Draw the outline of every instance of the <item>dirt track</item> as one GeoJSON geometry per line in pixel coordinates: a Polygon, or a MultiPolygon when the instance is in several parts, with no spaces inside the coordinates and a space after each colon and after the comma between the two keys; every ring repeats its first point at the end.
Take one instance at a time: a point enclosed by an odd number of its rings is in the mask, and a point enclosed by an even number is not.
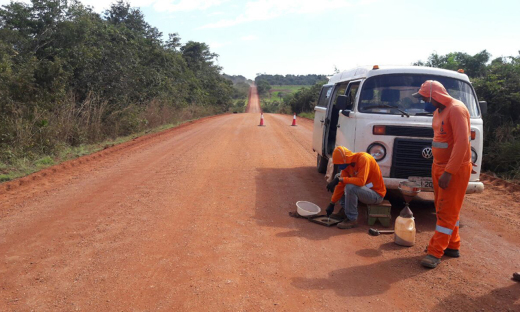
{"type": "MultiPolygon", "coordinates": [[[[265,127],[259,127],[260,113],[224,115],[203,119],[174,129],[144,137],[0,186],[0,311],[260,311],[427,311],[520,311],[520,284],[510,280],[511,273],[520,269],[520,193],[517,187],[487,177],[484,194],[467,196],[461,219],[462,258],[444,260],[436,270],[425,270],[418,264],[435,224],[433,204],[427,194],[412,203],[418,227],[417,244],[409,249],[395,245],[391,236],[369,237],[363,218],[359,228],[348,230],[328,228],[288,216],[298,200],[309,200],[325,208],[330,198],[324,179],[315,169],[315,155],[311,149],[312,121],[298,119],[298,127],[291,127],[292,116],[265,114],[265,127]]],[[[260,112],[254,91],[249,111],[260,112]]]]}

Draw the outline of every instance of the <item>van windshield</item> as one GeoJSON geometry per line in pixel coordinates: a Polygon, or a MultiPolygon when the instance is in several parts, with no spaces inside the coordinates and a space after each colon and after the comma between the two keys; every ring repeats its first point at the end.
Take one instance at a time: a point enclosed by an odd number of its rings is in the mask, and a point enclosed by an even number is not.
{"type": "Polygon", "coordinates": [[[359,112],[367,113],[388,114],[396,114],[400,115],[402,110],[410,115],[432,115],[431,110],[429,112],[426,103],[417,98],[412,97],[412,94],[418,91],[421,85],[427,80],[436,80],[443,84],[450,96],[463,102],[467,107],[471,117],[479,116],[479,112],[477,106],[477,101],[474,95],[472,87],[467,82],[452,78],[440,76],[417,74],[393,74],[372,77],[368,78],[363,84],[359,100],[358,108],[359,112]]]}

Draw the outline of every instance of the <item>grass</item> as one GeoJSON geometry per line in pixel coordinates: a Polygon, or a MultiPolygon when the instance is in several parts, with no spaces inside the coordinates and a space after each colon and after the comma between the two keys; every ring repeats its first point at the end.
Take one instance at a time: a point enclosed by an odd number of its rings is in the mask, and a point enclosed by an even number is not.
{"type": "Polygon", "coordinates": [[[261,102],[260,104],[264,112],[271,113],[290,113],[290,107],[286,106],[283,98],[298,91],[302,88],[307,88],[312,87],[307,85],[272,85],[269,93],[264,96],[260,96],[261,102]],[[279,93],[282,93],[282,99],[279,97],[279,93]]]}
{"type": "Polygon", "coordinates": [[[314,112],[303,112],[298,115],[300,117],[309,119],[314,120],[314,114],[315,116],[314,112]]]}
{"type": "Polygon", "coordinates": [[[279,96],[278,98],[278,93],[280,92],[285,95],[287,94],[291,94],[297,92],[299,89],[304,88],[308,88],[312,86],[308,85],[272,85],[269,94],[269,96],[263,97],[261,97],[265,100],[273,101],[274,100],[280,100],[279,96]]]}
{"type": "Polygon", "coordinates": [[[109,147],[133,140],[133,139],[147,134],[160,132],[177,126],[181,124],[193,120],[188,120],[172,124],[168,124],[127,136],[106,140],[102,142],[93,144],[86,144],[75,147],[67,146],[62,146],[57,149],[59,152],[54,156],[41,156],[43,157],[35,160],[30,160],[27,158],[19,158],[11,161],[10,165],[0,161],[0,183],[13,180],[22,177],[63,162],[87,155],[95,153],[109,147]]]}

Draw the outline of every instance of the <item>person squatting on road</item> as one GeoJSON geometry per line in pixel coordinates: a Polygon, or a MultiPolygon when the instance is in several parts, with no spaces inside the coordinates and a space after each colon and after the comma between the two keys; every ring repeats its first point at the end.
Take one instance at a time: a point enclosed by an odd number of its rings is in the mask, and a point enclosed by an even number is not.
{"type": "Polygon", "coordinates": [[[342,146],[335,148],[332,155],[333,163],[339,167],[340,175],[335,177],[334,180],[327,185],[327,189],[333,193],[331,202],[326,210],[328,216],[332,214],[334,210],[335,203],[339,200],[344,210],[346,218],[336,226],[341,229],[349,229],[357,226],[358,208],[357,210],[358,200],[366,204],[380,204],[386,194],[386,189],[379,166],[374,158],[369,154],[364,152],[354,153],[342,146]]]}
{"type": "Polygon", "coordinates": [[[470,116],[467,108],[462,102],[451,97],[440,82],[433,80],[427,80],[413,96],[421,99],[427,103],[431,103],[436,109],[433,115],[432,125],[434,132],[432,147],[433,156],[432,175],[434,190],[434,198],[437,220],[435,232],[429,243],[427,250],[428,255],[420,262],[424,267],[435,268],[440,262],[442,256],[459,257],[460,240],[459,231],[459,220],[460,212],[472,170],[470,142],[471,138],[470,127],[470,116]]]}

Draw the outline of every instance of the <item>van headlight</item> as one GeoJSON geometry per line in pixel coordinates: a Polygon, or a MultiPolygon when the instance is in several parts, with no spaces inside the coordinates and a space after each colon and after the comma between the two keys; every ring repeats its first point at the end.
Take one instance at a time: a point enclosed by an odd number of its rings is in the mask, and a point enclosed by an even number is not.
{"type": "Polygon", "coordinates": [[[386,154],[386,150],[384,146],[378,143],[372,143],[367,149],[367,153],[368,153],[373,156],[376,161],[380,161],[385,158],[386,154]]]}
{"type": "Polygon", "coordinates": [[[471,151],[471,161],[474,163],[476,163],[478,159],[478,155],[475,149],[472,146],[471,151]]]}

